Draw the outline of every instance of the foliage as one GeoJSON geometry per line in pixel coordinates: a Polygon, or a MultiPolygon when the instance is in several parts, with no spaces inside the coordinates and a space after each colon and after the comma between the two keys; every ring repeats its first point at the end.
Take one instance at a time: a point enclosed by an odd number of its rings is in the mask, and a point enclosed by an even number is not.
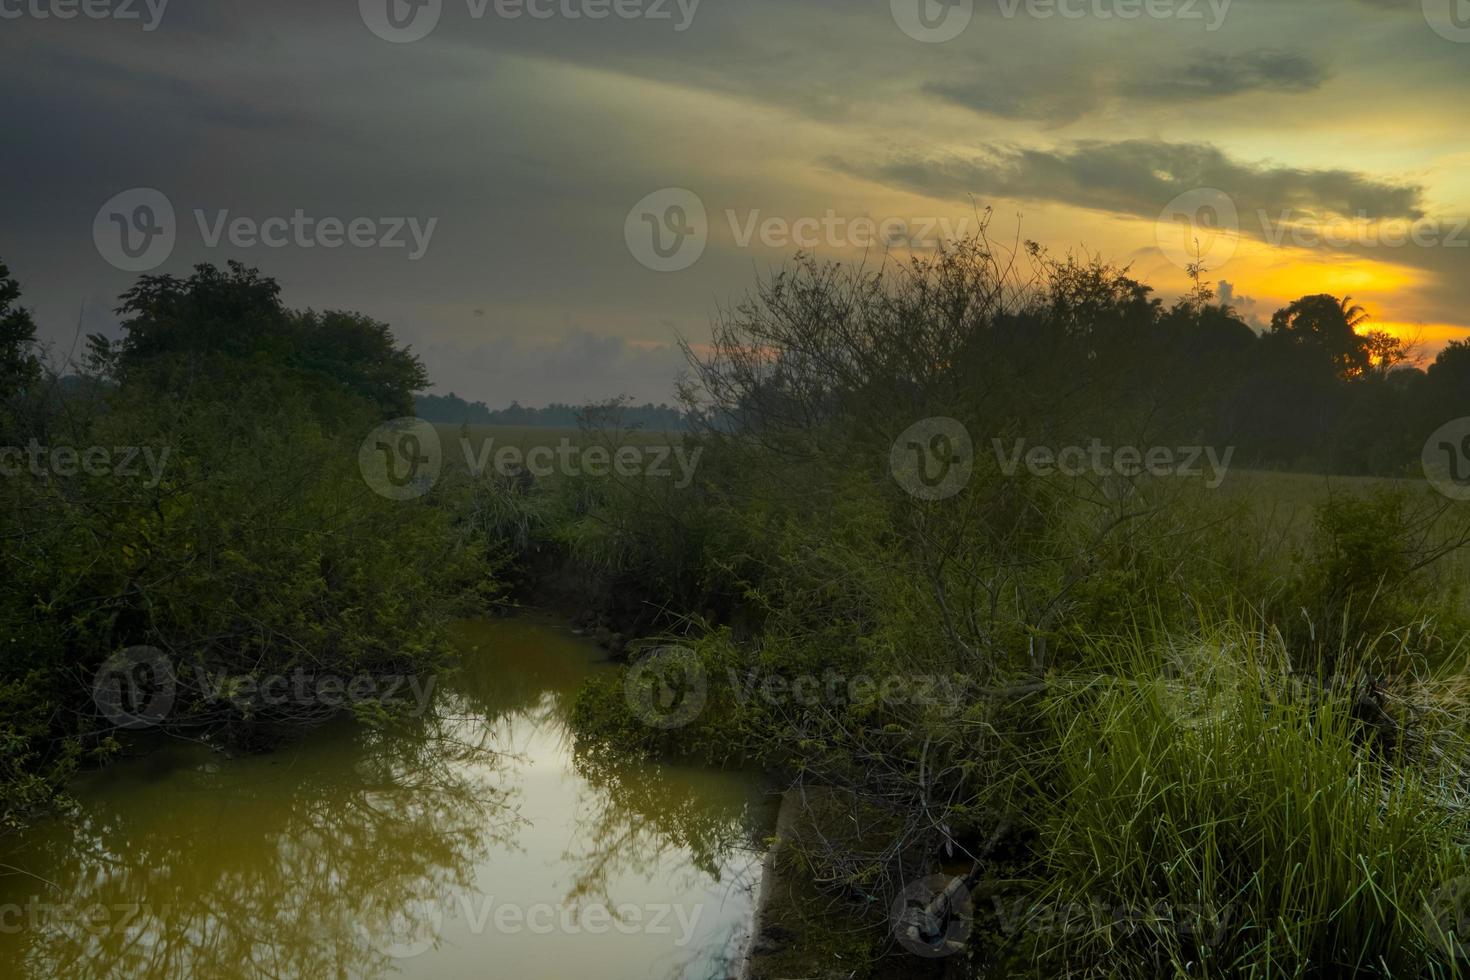
{"type": "Polygon", "coordinates": [[[1458,693],[1465,631],[1453,578],[1441,570],[1466,543],[1465,515],[1422,490],[1330,495],[1305,522],[1270,513],[1270,486],[1253,498],[1195,478],[1116,473],[1042,474],[1004,467],[997,443],[1189,445],[1237,435],[1257,458],[1296,459],[1321,435],[1319,405],[1376,406],[1381,424],[1358,430],[1335,421],[1321,463],[1355,469],[1371,458],[1396,473],[1411,450],[1414,412],[1384,413],[1411,394],[1356,341],[1349,303],[1309,297],[1262,339],[1203,294],[1167,309],[1124,271],[1090,260],[1011,257],[979,239],[877,271],[798,261],[723,315],[687,393],[705,452],[698,488],[668,509],[590,491],[570,528],[593,522],[654,543],[629,564],[671,604],[660,635],[632,649],[635,665],[663,642],[693,650],[707,704],[686,726],[652,727],[631,708],[623,675],[589,683],[573,714],[584,742],[654,756],[692,754],[726,763],[755,761],[786,776],[796,799],[829,801],[810,815],[819,831],[792,848],[800,871],[877,932],[901,887],[942,867],[964,875],[980,907],[965,971],[974,976],[1393,975],[1450,974],[1454,959],[1428,908],[1469,869],[1462,791],[1470,709],[1458,693]],[[915,500],[893,478],[890,449],[908,424],[940,415],[959,420],[974,437],[973,467],[960,493],[939,501],[915,500]],[[1091,901],[1145,913],[1142,920],[1034,927],[1091,901]]]}
{"type": "Polygon", "coordinates": [[[7,643],[0,661],[0,795],[5,823],[14,827],[47,801],[75,766],[100,762],[120,747],[128,734],[93,696],[93,679],[116,652],[143,645],[162,651],[177,682],[161,728],[249,748],[261,746],[339,713],[343,702],[312,682],[303,696],[275,697],[260,682],[275,677],[333,678],[336,685],[362,678],[365,715],[394,711],[372,679],[438,671],[446,659],[449,618],[496,593],[486,543],[457,521],[458,503],[439,497],[401,504],[373,494],[358,472],[357,445],[381,416],[402,410],[423,378],[415,358],[396,344],[385,326],[352,314],[296,314],[281,307],[275,282],[235,264],[226,272],[202,266],[187,280],[145,276],[123,299],[127,336],[120,346],[94,342],[92,363],[108,377],[90,386],[50,385],[47,401],[31,401],[33,432],[49,449],[99,447],[149,464],[96,472],[25,471],[0,483],[7,573],[0,589],[0,633],[7,643]],[[66,393],[81,390],[100,396],[73,400],[66,393]]]}
{"type": "Polygon", "coordinates": [[[94,359],[123,381],[140,370],[150,374],[148,383],[177,385],[216,371],[226,361],[237,371],[286,366],[306,385],[326,387],[321,398],[335,395],[366,401],[383,418],[406,416],[412,412],[413,393],[427,386],[427,378],[419,358],[397,345],[387,325],[353,312],[288,311],[280,302],[278,283],[234,261],[224,270],[201,264],[187,280],[167,275],[144,276],[124,294],[119,308],[125,337],[117,346],[96,335],[89,339],[94,359]]]}
{"type": "Polygon", "coordinates": [[[1462,848],[1469,826],[1460,800],[1443,792],[1464,778],[1458,762],[1416,760],[1386,748],[1376,757],[1362,750],[1356,687],[1291,674],[1279,640],[1234,624],[1191,640],[1192,674],[1165,669],[1181,657],[1177,648],[1163,656],[1132,639],[1103,644],[1096,657],[1118,669],[1118,675],[1061,686],[1043,702],[1050,736],[1024,763],[1047,780],[1051,805],[1037,826],[1032,889],[997,900],[994,907],[1010,911],[1008,954],[1034,971],[1089,976],[1450,976],[1455,971],[1454,941],[1443,930],[1459,926],[1435,905],[1467,871],[1462,848]]]}
{"type": "Polygon", "coordinates": [[[20,287],[17,281],[10,277],[9,269],[0,261],[0,406],[12,399],[39,377],[39,366],[33,350],[35,339],[35,327],[30,313],[16,304],[20,297],[20,287]]]}

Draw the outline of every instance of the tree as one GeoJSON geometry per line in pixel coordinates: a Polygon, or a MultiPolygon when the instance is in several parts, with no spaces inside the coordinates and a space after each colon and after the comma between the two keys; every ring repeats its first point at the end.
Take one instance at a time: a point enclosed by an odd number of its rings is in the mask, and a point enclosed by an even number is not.
{"type": "Polygon", "coordinates": [[[1447,393],[1456,393],[1463,397],[1470,396],[1470,341],[1462,340],[1455,340],[1449,342],[1428,369],[1427,376],[1432,386],[1447,393]]]}
{"type": "Polygon", "coordinates": [[[168,275],[144,276],[123,296],[118,310],[126,336],[117,349],[119,371],[125,372],[154,358],[175,355],[195,360],[212,355],[239,357],[262,355],[283,361],[291,349],[288,315],[279,298],[280,286],[272,279],[233,260],[225,271],[202,263],[187,280],[168,275]]]}
{"type": "Polygon", "coordinates": [[[34,355],[35,333],[34,321],[29,311],[17,305],[21,292],[18,282],[11,277],[7,266],[0,261],[0,401],[8,400],[34,383],[40,374],[39,363],[34,355]]]}
{"type": "Polygon", "coordinates": [[[296,362],[304,370],[331,378],[347,390],[365,398],[385,417],[407,416],[414,413],[414,393],[429,387],[428,377],[420,359],[407,348],[398,346],[388,325],[361,314],[343,311],[307,312],[293,315],[292,322],[298,341],[296,362]]]}
{"type": "Polygon", "coordinates": [[[1423,405],[1423,423],[1425,431],[1431,431],[1450,419],[1466,415],[1470,410],[1470,341],[1456,340],[1449,343],[1438,355],[1426,372],[1424,387],[1426,394],[1423,405]]]}
{"type": "Polygon", "coordinates": [[[1292,346],[1320,353],[1333,367],[1338,376],[1345,379],[1363,377],[1373,365],[1368,345],[1354,328],[1368,319],[1361,307],[1350,305],[1351,298],[1340,300],[1326,293],[1302,297],[1274,314],[1268,336],[1292,346]]]}
{"type": "Polygon", "coordinates": [[[1373,366],[1373,370],[1380,376],[1385,376],[1397,365],[1408,359],[1409,351],[1402,340],[1383,330],[1371,330],[1362,335],[1363,343],[1373,366]]]}
{"type": "Polygon", "coordinates": [[[1339,301],[1339,308],[1348,325],[1355,330],[1370,319],[1366,311],[1362,306],[1353,303],[1353,298],[1349,296],[1339,301]]]}
{"type": "Polygon", "coordinates": [[[328,395],[343,394],[363,399],[385,418],[412,414],[414,393],[429,386],[427,376],[418,357],[397,344],[388,325],[358,313],[339,311],[290,311],[281,303],[277,281],[232,260],[226,270],[200,264],[187,280],[171,276],[144,276],[122,298],[124,341],[115,345],[96,335],[89,337],[87,362],[122,376],[149,365],[184,363],[191,378],[204,369],[213,379],[279,369],[305,378],[328,395]]]}

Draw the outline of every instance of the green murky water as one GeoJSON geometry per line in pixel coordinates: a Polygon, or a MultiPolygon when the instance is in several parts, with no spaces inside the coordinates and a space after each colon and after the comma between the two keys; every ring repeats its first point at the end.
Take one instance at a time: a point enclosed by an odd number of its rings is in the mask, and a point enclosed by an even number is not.
{"type": "Polygon", "coordinates": [[[33,830],[0,858],[0,977],[218,977],[597,978],[721,977],[733,974],[748,925],[760,859],[754,848],[770,819],[752,780],[739,774],[603,760],[579,753],[565,719],[578,683],[599,666],[600,651],[553,622],[515,620],[462,625],[467,667],[435,692],[429,712],[409,730],[387,734],[344,723],[315,733],[295,746],[266,755],[230,759],[196,743],[176,742],[78,781],[79,813],[33,830]]]}

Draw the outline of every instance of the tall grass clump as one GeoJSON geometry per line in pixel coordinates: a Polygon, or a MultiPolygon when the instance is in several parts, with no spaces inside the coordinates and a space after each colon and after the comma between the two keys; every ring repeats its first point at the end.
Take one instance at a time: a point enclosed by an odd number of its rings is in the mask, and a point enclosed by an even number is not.
{"type": "Polygon", "coordinates": [[[1002,916],[1016,951],[1065,975],[1124,977],[1179,976],[1458,976],[1461,895],[1470,866],[1464,850],[1470,825],[1457,788],[1464,780],[1463,758],[1381,745],[1378,730],[1361,721],[1362,686],[1291,676],[1279,637],[1236,626],[1213,632],[1195,643],[1162,652],[1131,639],[1101,644],[1098,652],[1128,679],[1060,685],[1043,706],[1052,736],[1037,767],[1038,787],[1055,799],[1037,826],[1037,875],[1031,892],[1002,916]]]}

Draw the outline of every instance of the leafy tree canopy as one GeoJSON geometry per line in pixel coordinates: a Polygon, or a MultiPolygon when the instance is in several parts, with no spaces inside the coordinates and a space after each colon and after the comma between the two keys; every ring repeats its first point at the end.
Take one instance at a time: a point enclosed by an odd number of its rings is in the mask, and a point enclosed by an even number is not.
{"type": "Polygon", "coordinates": [[[7,266],[0,261],[0,399],[7,399],[26,387],[39,375],[39,366],[33,352],[35,337],[35,326],[30,312],[19,306],[20,290],[18,282],[11,277],[7,266]]]}
{"type": "Polygon", "coordinates": [[[211,370],[220,360],[287,369],[332,388],[366,399],[384,417],[412,413],[413,393],[426,387],[429,381],[418,357],[396,342],[388,326],[362,314],[338,311],[291,311],[282,304],[278,282],[233,260],[225,270],[202,264],[186,279],[166,275],[142,277],[122,298],[124,340],[116,346],[96,334],[89,338],[89,362],[124,377],[133,371],[154,365],[182,361],[190,367],[211,370]]]}

